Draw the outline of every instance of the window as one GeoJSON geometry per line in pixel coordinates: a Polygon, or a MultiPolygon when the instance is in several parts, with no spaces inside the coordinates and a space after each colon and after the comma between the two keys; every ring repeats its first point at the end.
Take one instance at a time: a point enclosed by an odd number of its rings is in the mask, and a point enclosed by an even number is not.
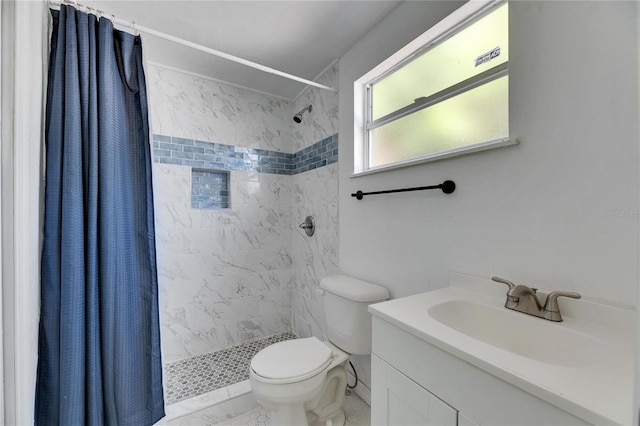
{"type": "Polygon", "coordinates": [[[356,174],[423,162],[515,143],[509,139],[508,68],[509,49],[508,40],[508,3],[469,2],[461,8],[356,82],[356,111],[360,108],[362,127],[356,131],[362,134],[356,137],[356,158],[354,170],[356,174]]]}

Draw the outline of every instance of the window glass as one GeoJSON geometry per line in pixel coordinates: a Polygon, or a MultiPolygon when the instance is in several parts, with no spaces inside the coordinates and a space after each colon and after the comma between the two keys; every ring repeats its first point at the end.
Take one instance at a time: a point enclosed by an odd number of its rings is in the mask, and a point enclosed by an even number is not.
{"type": "Polygon", "coordinates": [[[414,41],[394,63],[385,63],[373,70],[359,81],[363,90],[360,109],[364,103],[363,138],[359,143],[360,160],[356,160],[356,173],[393,165],[424,161],[518,143],[509,139],[508,16],[508,3],[497,5],[489,4],[466,14],[465,18],[449,19],[443,26],[444,30],[430,30],[414,41]]]}
{"type": "Polygon", "coordinates": [[[457,96],[373,130],[370,135],[370,167],[377,167],[385,164],[398,162],[411,158],[417,158],[438,152],[450,150],[495,139],[496,135],[508,135],[508,78],[506,76],[457,96]]]}
{"type": "Polygon", "coordinates": [[[372,121],[412,103],[416,98],[429,96],[499,64],[508,62],[508,4],[504,5],[429,50],[414,60],[372,85],[372,121]],[[476,66],[476,60],[481,56],[492,51],[499,47],[498,56],[476,66]]]}

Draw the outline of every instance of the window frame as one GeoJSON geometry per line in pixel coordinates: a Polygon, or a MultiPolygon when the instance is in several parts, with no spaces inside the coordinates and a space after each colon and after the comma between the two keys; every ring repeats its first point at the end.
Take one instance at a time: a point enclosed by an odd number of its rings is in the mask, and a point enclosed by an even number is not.
{"type": "Polygon", "coordinates": [[[375,129],[444,101],[448,99],[508,75],[508,61],[488,69],[470,78],[466,79],[427,97],[419,98],[411,104],[373,120],[372,86],[406,65],[416,58],[479,20],[507,2],[507,0],[484,0],[468,2],[411,42],[363,76],[354,82],[354,162],[353,177],[439,160],[519,143],[516,138],[507,137],[483,142],[373,167],[369,166],[369,136],[371,131],[375,129]]]}

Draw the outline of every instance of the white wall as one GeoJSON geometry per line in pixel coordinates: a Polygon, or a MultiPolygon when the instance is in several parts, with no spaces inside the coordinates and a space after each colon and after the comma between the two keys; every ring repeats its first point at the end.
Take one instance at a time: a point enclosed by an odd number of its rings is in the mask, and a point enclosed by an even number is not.
{"type": "MultiPolygon", "coordinates": [[[[403,211],[411,206],[396,204],[397,196],[377,198],[366,198],[362,201],[357,201],[349,195],[358,190],[378,190],[406,186],[399,178],[390,178],[389,174],[352,179],[353,167],[353,145],[354,119],[353,82],[359,78],[403,46],[425,31],[460,6],[464,2],[405,2],[396,8],[340,59],[339,130],[340,134],[339,149],[340,164],[339,177],[339,268],[342,273],[380,284],[388,288],[394,298],[411,292],[404,288],[412,281],[424,282],[429,277],[421,270],[426,261],[416,257],[424,247],[410,235],[413,231],[412,224],[407,218],[413,218],[415,212],[403,211]],[[406,269],[407,263],[412,268],[406,269]]],[[[365,386],[370,387],[370,356],[353,356],[352,360],[360,380],[365,386]]],[[[408,186],[421,186],[425,184],[424,179],[420,179],[418,184],[414,181],[408,186]]],[[[405,201],[416,197],[410,196],[405,201]]]]}
{"type": "Polygon", "coordinates": [[[400,5],[340,60],[340,268],[342,272],[386,286],[395,298],[445,286],[451,270],[488,277],[496,275],[541,288],[576,291],[587,297],[629,306],[636,305],[638,282],[638,88],[635,6],[634,2],[512,2],[510,6],[510,117],[511,135],[523,138],[518,146],[351,179],[353,168],[353,81],[425,30],[455,7],[453,3],[412,2],[400,5]],[[357,201],[348,195],[353,192],[435,184],[449,178],[457,182],[456,193],[447,196],[438,191],[377,196],[357,201]]]}
{"type": "Polygon", "coordinates": [[[3,377],[1,381],[3,389],[3,415],[0,421],[4,424],[33,424],[38,345],[40,250],[41,178],[41,157],[43,125],[43,111],[48,51],[48,9],[45,2],[2,2],[2,115],[1,149],[2,163],[2,316],[3,377]]]}

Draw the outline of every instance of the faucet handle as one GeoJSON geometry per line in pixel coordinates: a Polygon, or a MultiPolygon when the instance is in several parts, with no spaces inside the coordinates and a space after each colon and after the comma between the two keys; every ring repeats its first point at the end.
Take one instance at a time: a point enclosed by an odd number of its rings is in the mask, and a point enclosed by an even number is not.
{"type": "Polygon", "coordinates": [[[513,289],[516,285],[510,281],[496,276],[495,276],[491,278],[491,280],[496,282],[501,283],[508,285],[509,289],[509,291],[513,289]]]}
{"type": "Polygon", "coordinates": [[[576,299],[580,299],[581,297],[580,293],[572,292],[556,291],[549,293],[546,299],[545,304],[543,309],[544,313],[544,318],[552,321],[561,322],[562,320],[557,300],[560,297],[568,297],[576,299]]]}

